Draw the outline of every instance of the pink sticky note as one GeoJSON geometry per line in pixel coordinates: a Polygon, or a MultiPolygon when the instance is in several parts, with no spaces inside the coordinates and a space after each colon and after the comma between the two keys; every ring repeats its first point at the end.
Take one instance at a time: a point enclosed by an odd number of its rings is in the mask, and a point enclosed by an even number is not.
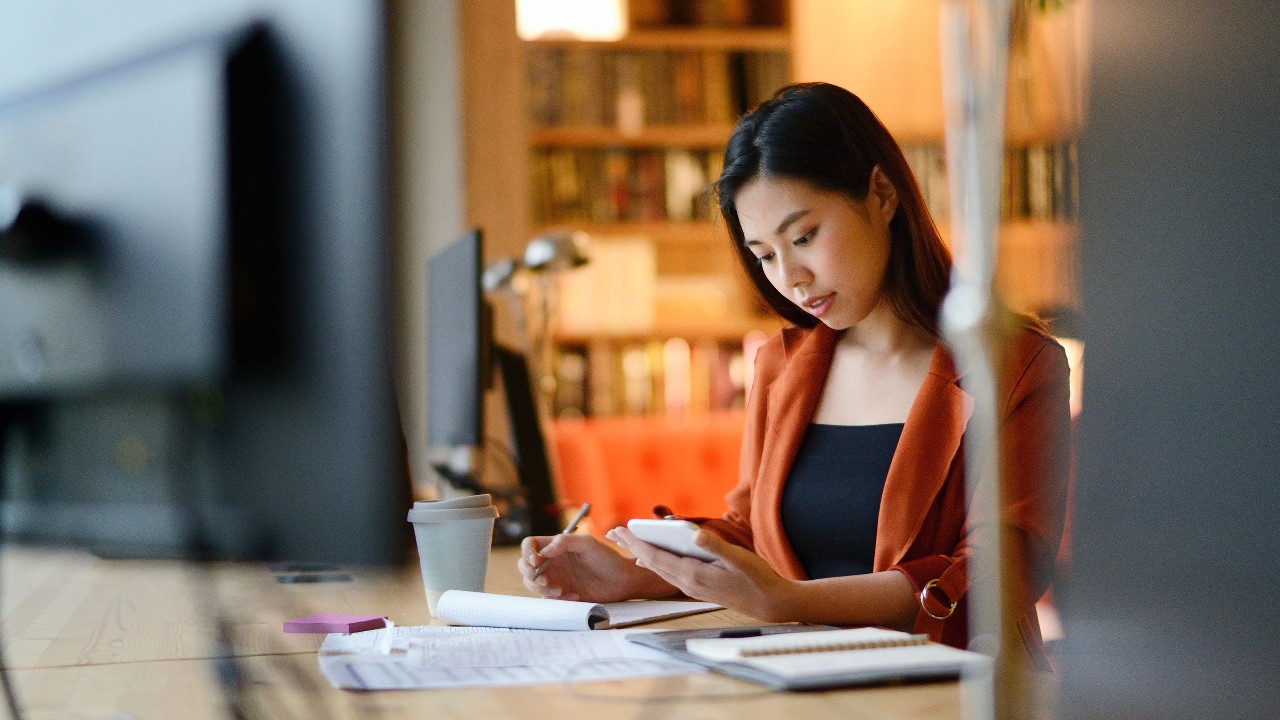
{"type": "Polygon", "coordinates": [[[386,624],[385,616],[341,614],[325,612],[285,621],[283,625],[284,633],[349,633],[384,628],[386,624]]]}

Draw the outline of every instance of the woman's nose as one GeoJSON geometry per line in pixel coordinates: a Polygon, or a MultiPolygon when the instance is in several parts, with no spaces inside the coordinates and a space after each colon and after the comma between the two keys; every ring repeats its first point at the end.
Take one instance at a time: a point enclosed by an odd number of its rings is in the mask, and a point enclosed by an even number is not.
{"type": "Polygon", "coordinates": [[[798,287],[811,281],[812,275],[804,264],[791,260],[785,260],[780,258],[779,263],[780,283],[782,288],[787,289],[798,287]]]}

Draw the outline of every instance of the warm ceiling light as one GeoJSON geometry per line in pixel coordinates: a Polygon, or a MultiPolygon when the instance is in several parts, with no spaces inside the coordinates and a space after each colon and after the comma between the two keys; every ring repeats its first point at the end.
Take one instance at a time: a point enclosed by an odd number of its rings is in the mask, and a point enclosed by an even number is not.
{"type": "Polygon", "coordinates": [[[519,37],[524,40],[568,39],[606,41],[615,41],[624,36],[627,30],[627,0],[516,0],[517,28],[519,37]]]}

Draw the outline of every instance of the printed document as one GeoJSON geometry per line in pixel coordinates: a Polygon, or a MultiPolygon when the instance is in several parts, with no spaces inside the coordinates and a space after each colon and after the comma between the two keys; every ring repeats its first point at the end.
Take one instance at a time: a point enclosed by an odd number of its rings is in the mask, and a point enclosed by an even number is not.
{"type": "Polygon", "coordinates": [[[465,627],[411,626],[327,636],[321,647],[319,659],[322,671],[336,688],[366,690],[415,689],[521,685],[569,681],[573,682],[703,672],[698,666],[673,659],[662,652],[626,641],[627,630],[552,631],[465,627]]]}

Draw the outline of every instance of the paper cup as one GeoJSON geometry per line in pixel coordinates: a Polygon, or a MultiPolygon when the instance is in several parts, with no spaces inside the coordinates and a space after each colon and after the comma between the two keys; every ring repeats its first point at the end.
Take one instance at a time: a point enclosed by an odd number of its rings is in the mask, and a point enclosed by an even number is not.
{"type": "Polygon", "coordinates": [[[494,521],[498,514],[494,506],[450,508],[419,508],[417,502],[409,514],[409,520],[413,525],[429,613],[435,618],[437,600],[445,591],[453,589],[483,592],[492,538],[494,521]]]}

